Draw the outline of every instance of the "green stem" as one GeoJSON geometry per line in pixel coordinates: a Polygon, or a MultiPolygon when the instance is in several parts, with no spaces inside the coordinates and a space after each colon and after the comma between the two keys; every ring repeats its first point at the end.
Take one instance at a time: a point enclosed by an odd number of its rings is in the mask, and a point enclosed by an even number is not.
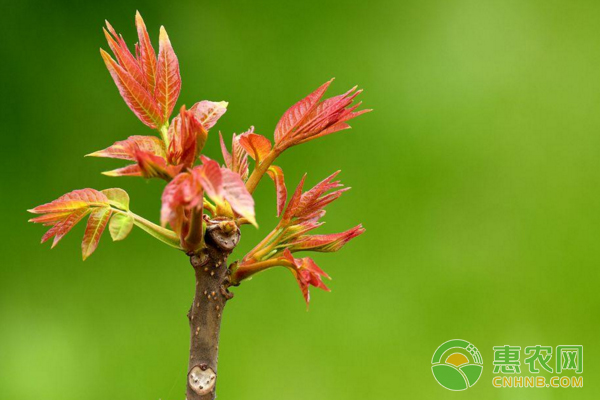
{"type": "Polygon", "coordinates": [[[261,257],[257,257],[257,254],[265,252],[263,250],[273,243],[278,236],[282,233],[282,228],[277,227],[273,230],[257,245],[244,257],[244,260],[247,260],[251,258],[259,259],[261,257]]]}
{"type": "Polygon", "coordinates": [[[251,193],[255,190],[258,184],[271,165],[275,159],[279,156],[280,152],[274,148],[270,152],[256,167],[246,183],[247,190],[251,193]]]}
{"type": "Polygon", "coordinates": [[[203,208],[210,212],[213,217],[216,216],[217,210],[216,206],[215,206],[207,200],[205,199],[203,199],[203,208]]]}
{"type": "Polygon", "coordinates": [[[292,267],[294,266],[288,261],[283,259],[277,258],[279,259],[272,259],[264,261],[255,262],[250,264],[243,264],[236,267],[232,270],[231,280],[233,284],[239,284],[243,280],[248,278],[257,273],[269,268],[277,266],[292,267]]]}
{"type": "Polygon", "coordinates": [[[168,132],[168,126],[169,126],[168,122],[167,122],[158,129],[162,139],[165,145],[165,149],[168,149],[169,145],[168,132]]]}
{"type": "Polygon", "coordinates": [[[162,227],[149,221],[142,217],[130,211],[125,211],[112,207],[113,211],[119,213],[132,216],[134,220],[134,224],[152,236],[164,243],[168,245],[177,249],[182,250],[179,238],[176,233],[168,229],[162,227]]]}

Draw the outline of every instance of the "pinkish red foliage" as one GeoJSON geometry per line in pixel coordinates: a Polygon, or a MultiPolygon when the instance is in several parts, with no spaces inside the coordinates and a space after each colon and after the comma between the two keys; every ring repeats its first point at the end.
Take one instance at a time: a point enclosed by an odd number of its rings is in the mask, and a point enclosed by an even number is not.
{"type": "Polygon", "coordinates": [[[277,205],[277,216],[279,217],[283,211],[287,198],[287,189],[285,185],[284,175],[283,171],[280,167],[276,166],[270,166],[267,172],[268,176],[274,181],[276,189],[277,205]]]}
{"type": "Polygon", "coordinates": [[[167,161],[173,165],[182,165],[188,168],[193,166],[199,153],[203,148],[208,135],[208,131],[196,117],[191,110],[187,110],[182,105],[179,115],[174,118],[168,130],[168,135],[169,145],[167,151],[167,161]]]}
{"type": "Polygon", "coordinates": [[[245,150],[251,158],[260,163],[268,155],[272,148],[271,142],[265,137],[261,135],[253,133],[253,129],[240,136],[240,144],[245,150]]]}
{"type": "Polygon", "coordinates": [[[226,112],[228,104],[227,102],[214,102],[205,100],[199,102],[195,104],[190,109],[198,120],[205,128],[207,130],[211,129],[223,115],[226,112]]]}
{"type": "Polygon", "coordinates": [[[179,96],[181,88],[181,80],[178,60],[174,52],[165,29],[161,26],[159,40],[159,51],[156,69],[154,96],[160,108],[163,123],[168,120],[179,96]]]}
{"type": "Polygon", "coordinates": [[[175,233],[183,240],[189,234],[189,221],[190,213],[194,210],[202,213],[203,201],[203,188],[196,176],[194,171],[181,173],[178,175],[166,185],[162,195],[161,222],[164,225],[169,224],[175,233]]]}
{"type": "Polygon", "coordinates": [[[322,276],[328,279],[332,279],[328,275],[317,266],[312,259],[308,257],[302,258],[294,258],[291,252],[287,248],[283,253],[283,258],[290,262],[292,265],[290,269],[297,281],[307,305],[308,306],[310,299],[309,286],[313,286],[327,291],[331,290],[322,282],[322,276]]]}
{"type": "Polygon", "coordinates": [[[244,182],[247,180],[249,172],[248,155],[245,149],[241,144],[240,141],[244,136],[254,131],[252,126],[249,131],[240,135],[233,134],[232,139],[232,150],[230,154],[224,141],[222,135],[220,135],[220,141],[222,153],[227,168],[236,173],[241,177],[244,182]]]}
{"type": "MultiPolygon", "coordinates": [[[[191,213],[195,208],[197,212],[202,212],[204,193],[220,207],[230,207],[230,211],[254,223],[254,202],[252,196],[248,193],[240,176],[225,168],[221,167],[214,161],[204,157],[203,165],[197,166],[186,172],[180,173],[166,186],[162,196],[161,222],[164,226],[167,222],[175,232],[183,239],[189,234],[189,221],[191,213]]],[[[231,213],[228,217],[235,217],[231,213]]]]}
{"type": "Polygon", "coordinates": [[[164,27],[160,28],[158,53],[153,47],[142,17],[138,12],[135,19],[138,40],[132,53],[121,35],[107,22],[104,34],[114,58],[101,49],[101,56],[125,103],[144,124],[157,131],[158,136],[131,136],[89,156],[129,160],[129,165],[104,173],[110,176],[135,176],[164,179],[167,183],[162,195],[161,227],[133,214],[129,209],[129,196],[121,189],[94,190],[86,189],[73,191],[52,202],[33,208],[30,212],[40,215],[30,221],[50,227],[41,241],[53,240],[53,247],[82,219],[89,216],[82,244],[82,251],[84,259],[94,252],[107,225],[114,240],[121,240],[127,236],[134,223],[163,242],[191,254],[201,249],[206,220],[213,219],[239,225],[256,223],[252,192],[266,173],[275,183],[277,216],[281,219],[275,229],[238,263],[230,267],[234,284],[260,271],[279,265],[288,268],[294,275],[308,304],[310,286],[328,290],[321,279],[327,276],[310,257],[295,258],[293,253],[301,251],[334,252],[365,231],[360,225],[341,233],[314,235],[309,233],[319,227],[327,205],[339,197],[346,190],[336,179],[337,171],[307,191],[303,191],[304,176],[289,200],[283,170],[272,162],[288,148],[331,133],[350,128],[348,121],[371,110],[357,110],[361,103],[354,103],[361,91],[354,88],[340,95],[323,99],[332,79],[286,111],[275,128],[274,141],[254,132],[254,126],[244,133],[231,136],[231,153],[221,133],[220,140],[224,166],[202,154],[209,132],[227,111],[228,102],[199,101],[189,108],[180,106],[178,115],[170,119],[181,90],[181,79],[179,62],[164,27]]]}
{"type": "Polygon", "coordinates": [[[356,87],[341,95],[321,101],[322,97],[333,80],[329,80],[315,91],[294,105],[282,116],[275,130],[275,138],[276,146],[281,150],[342,130],[351,128],[346,122],[371,110],[356,111],[361,103],[353,104],[354,98],[363,91],[356,91],[356,87]]]}
{"type": "Polygon", "coordinates": [[[101,192],[93,189],[83,189],[70,192],[49,203],[36,207],[28,211],[35,214],[43,214],[42,216],[31,219],[30,222],[40,223],[51,227],[42,238],[42,243],[54,237],[52,248],[82,219],[89,214],[88,224],[82,241],[82,252],[84,260],[93,253],[96,248],[112,212],[110,200],[105,191],[101,192]]]}
{"type": "Polygon", "coordinates": [[[280,265],[289,268],[297,279],[307,304],[309,300],[308,286],[312,286],[327,289],[321,280],[322,276],[328,277],[316,264],[310,257],[295,259],[291,253],[302,251],[333,252],[340,250],[347,242],[363,233],[364,229],[361,224],[342,233],[319,235],[313,235],[307,234],[323,224],[319,221],[325,214],[325,207],[350,188],[342,188],[341,182],[334,180],[339,171],[320,182],[308,191],[303,192],[304,176],[290,199],[280,222],[267,238],[248,254],[237,267],[233,275],[234,280],[239,276],[244,279],[264,269],[265,262],[272,260],[270,266],[280,265]]]}
{"type": "Polygon", "coordinates": [[[203,163],[202,167],[199,171],[198,178],[204,187],[209,198],[215,202],[217,206],[226,207],[229,205],[236,214],[246,219],[251,223],[256,225],[254,211],[254,201],[251,194],[247,190],[241,176],[237,173],[225,168],[221,168],[216,162],[205,157],[202,158],[203,163]]]}
{"type": "Polygon", "coordinates": [[[301,251],[334,252],[340,250],[347,242],[363,233],[364,229],[360,224],[344,232],[334,234],[318,235],[299,235],[294,241],[289,243],[289,249],[292,251],[301,251]]]}
{"type": "Polygon", "coordinates": [[[178,98],[181,87],[181,80],[178,61],[172,47],[165,29],[161,27],[160,31],[158,59],[152,46],[143,20],[138,12],[136,20],[139,42],[135,56],[130,52],[122,36],[117,34],[113,27],[107,22],[107,27],[104,31],[109,46],[115,56],[116,61],[102,49],[101,54],[111,75],[117,86],[121,95],[129,107],[143,123],[153,129],[159,128],[167,122],[178,98]]]}

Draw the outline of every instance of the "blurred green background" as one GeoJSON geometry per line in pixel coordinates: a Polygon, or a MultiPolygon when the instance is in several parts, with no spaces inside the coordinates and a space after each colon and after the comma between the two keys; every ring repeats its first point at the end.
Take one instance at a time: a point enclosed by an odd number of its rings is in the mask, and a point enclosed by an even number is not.
{"type": "MultiPolygon", "coordinates": [[[[229,135],[255,125],[257,131],[270,137],[279,118],[288,107],[332,76],[338,77],[329,94],[337,94],[358,83],[364,90],[363,101],[376,111],[353,122],[354,129],[292,149],[280,161],[292,189],[305,171],[310,185],[336,170],[352,190],[330,207],[323,232],[336,232],[363,222],[368,232],[337,254],[319,254],[314,258],[333,277],[331,294],[314,290],[309,313],[292,276],[285,270],[266,272],[238,288],[223,317],[219,372],[218,398],[243,400],[448,398],[483,399],[599,399],[600,257],[600,3],[593,1],[311,1],[129,1],[23,1],[4,2],[2,28],[2,228],[2,260],[0,270],[0,398],[9,400],[184,399],[188,349],[187,313],[193,290],[193,273],[186,258],[137,230],[124,242],[112,243],[106,234],[94,256],[82,264],[80,251],[81,225],[52,250],[38,244],[44,228],[28,224],[25,210],[77,188],[123,187],[131,194],[133,210],[157,222],[162,183],[130,178],[107,178],[98,173],[124,164],[100,159],[83,159],[83,155],[135,134],[149,133],[122,102],[97,51],[106,46],[101,30],[105,17],[134,44],[134,11],[139,8],[156,44],[159,25],[165,24],[180,61],[184,85],[179,103],[189,105],[203,99],[230,101],[229,110],[212,133],[205,153],[220,160],[217,130],[229,135]],[[506,344],[522,346],[573,344],[584,345],[584,389],[493,389],[492,347],[506,344]],[[442,342],[455,338],[467,339],[481,350],[485,366],[480,383],[465,392],[448,392],[434,381],[430,368],[431,355],[442,342]]],[[[256,193],[260,231],[246,226],[236,257],[241,256],[275,225],[274,188],[266,181],[256,193]]]]}

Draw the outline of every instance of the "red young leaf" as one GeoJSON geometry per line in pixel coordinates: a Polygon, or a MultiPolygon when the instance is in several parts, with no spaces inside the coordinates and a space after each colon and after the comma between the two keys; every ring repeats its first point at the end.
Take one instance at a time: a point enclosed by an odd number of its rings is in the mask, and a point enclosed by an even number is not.
{"type": "Polygon", "coordinates": [[[105,28],[103,30],[109,46],[116,58],[120,66],[122,66],[127,73],[137,82],[145,88],[147,84],[144,74],[136,58],[130,52],[122,36],[118,35],[108,21],[106,21],[108,32],[105,28]]]}
{"type": "MultiPolygon", "coordinates": [[[[345,93],[325,100],[319,103],[315,109],[299,128],[302,131],[307,131],[322,130],[324,126],[328,126],[331,120],[341,121],[340,114],[345,114],[350,111],[345,108],[351,105],[355,97],[359,95],[363,90],[356,91],[357,87],[355,86],[345,93]]],[[[354,105],[352,109],[357,108],[354,105]]]]}
{"type": "Polygon", "coordinates": [[[156,177],[164,179],[168,181],[175,176],[180,173],[184,165],[168,165],[165,158],[137,149],[135,152],[135,157],[142,176],[146,178],[151,178],[156,177]]]}
{"type": "Polygon", "coordinates": [[[179,234],[183,223],[183,219],[185,214],[183,208],[183,200],[182,200],[184,191],[183,186],[190,177],[190,173],[181,173],[165,186],[162,196],[161,217],[161,223],[164,227],[168,223],[175,232],[179,234]]]}
{"type": "Polygon", "coordinates": [[[290,251],[286,249],[283,254],[283,257],[291,263],[292,263],[294,267],[290,268],[298,283],[308,308],[310,300],[309,286],[313,286],[327,291],[331,290],[323,283],[322,278],[323,277],[330,279],[328,275],[317,266],[312,259],[307,257],[299,259],[293,257],[290,251]]]}
{"type": "Polygon", "coordinates": [[[317,220],[324,215],[324,208],[330,203],[341,196],[341,194],[350,189],[348,188],[340,189],[330,193],[326,194],[329,191],[342,186],[339,181],[332,181],[338,175],[339,170],[316,185],[308,191],[303,193],[297,205],[292,212],[297,221],[317,220]]]}
{"type": "Polygon", "coordinates": [[[290,243],[290,251],[305,251],[328,252],[335,252],[339,250],[350,240],[362,234],[365,230],[361,224],[344,232],[334,234],[318,235],[312,235],[300,236],[295,242],[290,243]]]}
{"type": "Polygon", "coordinates": [[[191,111],[186,110],[182,105],[179,115],[175,117],[169,127],[168,134],[169,142],[167,158],[170,164],[177,165],[182,164],[187,167],[191,167],[195,162],[197,154],[203,147],[207,137],[207,132],[191,111]]]}
{"type": "Polygon", "coordinates": [[[28,211],[35,214],[60,213],[71,212],[77,209],[93,206],[109,206],[108,199],[103,193],[93,189],[81,189],[70,192],[49,203],[36,207],[28,211]]]}
{"type": "Polygon", "coordinates": [[[243,259],[232,271],[231,278],[233,282],[239,282],[250,277],[259,272],[278,266],[283,266],[289,269],[296,279],[298,283],[308,308],[310,299],[309,286],[317,287],[326,291],[330,291],[328,287],[323,283],[322,278],[332,279],[309,257],[301,258],[294,258],[290,250],[286,249],[281,252],[277,252],[277,256],[268,261],[264,260],[259,261],[254,259],[243,259]]]}
{"type": "Polygon", "coordinates": [[[254,210],[254,201],[251,195],[246,188],[239,174],[228,169],[219,167],[218,163],[206,157],[202,156],[203,165],[193,169],[192,173],[202,186],[210,198],[218,204],[223,204],[225,200],[236,213],[247,219],[251,223],[256,226],[254,210]]]}
{"type": "Polygon", "coordinates": [[[282,142],[284,138],[292,133],[316,107],[318,103],[333,80],[331,79],[305,98],[296,103],[296,104],[286,111],[278,123],[275,130],[275,142],[278,143],[282,142]]]}
{"type": "Polygon", "coordinates": [[[168,222],[176,233],[179,233],[181,226],[181,221],[183,216],[183,212],[179,213],[177,209],[181,200],[179,199],[180,185],[189,178],[190,174],[184,171],[172,179],[164,188],[161,198],[161,209],[160,218],[162,226],[166,226],[168,222]]]}
{"type": "Polygon", "coordinates": [[[136,81],[130,74],[113,60],[102,48],[100,52],[110,73],[118,88],[121,95],[129,107],[143,123],[153,129],[157,127],[162,123],[160,110],[154,99],[141,84],[136,81]]]}
{"type": "Polygon", "coordinates": [[[222,203],[224,199],[223,190],[223,181],[221,169],[217,162],[206,157],[202,156],[203,165],[196,167],[192,170],[192,173],[206,192],[207,195],[217,203],[222,203]]]}
{"type": "Polygon", "coordinates": [[[303,139],[301,143],[323,136],[343,130],[347,129],[351,129],[351,126],[344,121],[346,121],[357,117],[373,110],[367,109],[356,112],[352,111],[362,103],[359,103],[355,106],[354,106],[338,120],[338,122],[332,124],[327,128],[318,133],[311,136],[309,138],[303,139]]]}
{"type": "Polygon", "coordinates": [[[89,208],[82,208],[77,210],[76,210],[64,217],[61,221],[57,223],[49,230],[46,233],[42,238],[41,242],[43,243],[54,236],[54,239],[51,247],[54,248],[59,241],[84,217],[92,210],[89,208]]]}
{"type": "MultiPolygon", "coordinates": [[[[249,171],[248,159],[248,155],[240,143],[240,136],[233,135],[232,146],[232,164],[230,170],[238,174],[244,182],[248,179],[249,171]]],[[[251,130],[254,128],[252,126],[251,130]]]]}
{"type": "Polygon", "coordinates": [[[132,136],[125,140],[117,142],[105,149],[88,155],[89,156],[114,158],[128,160],[137,162],[137,164],[132,165],[102,173],[108,176],[142,176],[146,178],[157,177],[169,180],[178,173],[180,172],[184,165],[168,165],[163,143],[159,138],[148,136],[132,136]]]}
{"type": "Polygon", "coordinates": [[[239,141],[246,151],[248,155],[259,163],[268,155],[271,150],[271,142],[265,137],[261,135],[249,132],[243,134],[239,137],[239,141]]]}
{"type": "MultiPolygon", "coordinates": [[[[197,250],[197,246],[201,241],[202,235],[198,235],[200,228],[200,224],[203,219],[203,188],[194,173],[185,172],[178,175],[166,186],[162,196],[161,221],[164,226],[168,222],[172,228],[178,235],[180,239],[180,244],[183,249],[190,251],[197,250]]],[[[204,166],[197,166],[195,170],[201,169],[204,166]]]]}
{"type": "Polygon", "coordinates": [[[311,115],[303,126],[298,129],[298,133],[295,137],[299,144],[301,143],[342,130],[352,128],[345,122],[365,113],[372,111],[368,109],[354,112],[361,104],[360,102],[352,106],[355,97],[363,91],[361,90],[356,91],[356,86],[344,94],[328,99],[319,104],[315,111],[311,115]]]}
{"type": "Polygon", "coordinates": [[[161,123],[167,122],[179,96],[181,88],[181,80],[178,61],[171,44],[165,29],[161,25],[159,40],[159,50],[157,66],[156,81],[154,96],[160,108],[161,114],[161,123]]]}
{"type": "Polygon", "coordinates": [[[240,175],[243,181],[247,180],[249,172],[248,160],[247,159],[248,155],[244,148],[241,145],[240,141],[241,137],[252,132],[255,127],[251,127],[250,130],[243,134],[239,135],[233,134],[232,139],[232,153],[230,154],[227,150],[226,146],[223,141],[221,133],[220,135],[221,147],[226,166],[232,171],[240,175]]]}
{"type": "MultiPolygon", "coordinates": [[[[122,189],[107,189],[105,193],[92,189],[83,189],[70,192],[49,203],[37,207],[28,211],[38,214],[46,214],[29,220],[32,222],[41,223],[47,226],[52,226],[41,239],[43,243],[54,236],[53,247],[83,218],[87,215],[91,213],[90,219],[97,218],[105,213],[109,216],[112,211],[111,206],[112,202],[118,202],[121,208],[128,208],[128,196],[122,189]]],[[[96,233],[88,233],[91,222],[89,221],[83,245],[84,253],[84,259],[92,253],[96,246],[99,239],[96,235],[101,233],[102,229],[96,229],[96,233]]]]}
{"type": "Polygon", "coordinates": [[[287,190],[285,184],[284,175],[282,170],[280,167],[271,165],[267,171],[267,173],[274,182],[276,190],[277,198],[277,216],[279,217],[283,211],[287,198],[287,190]]]}
{"type": "Polygon", "coordinates": [[[127,176],[133,176],[140,177],[142,176],[142,172],[138,164],[133,164],[125,167],[120,168],[109,171],[102,172],[103,175],[112,177],[127,176]]]}
{"type": "Polygon", "coordinates": [[[61,221],[72,212],[61,212],[59,213],[51,213],[43,215],[31,219],[27,222],[40,223],[46,226],[53,226],[57,223],[61,221]]]}
{"type": "Polygon", "coordinates": [[[139,43],[139,51],[138,62],[146,79],[146,86],[151,94],[154,92],[156,75],[156,53],[151,43],[143,20],[139,12],[136,12],[136,25],[139,43]]]}
{"type": "Polygon", "coordinates": [[[228,103],[224,101],[218,102],[214,102],[205,100],[197,103],[193,105],[190,109],[196,117],[206,130],[210,130],[217,122],[220,118],[227,110],[228,103]]]}
{"type": "Polygon", "coordinates": [[[223,182],[223,195],[225,199],[230,204],[232,209],[237,213],[248,220],[252,224],[257,226],[255,218],[254,203],[253,197],[248,191],[240,175],[230,170],[224,168],[221,169],[223,182]]]}
{"type": "Polygon", "coordinates": [[[202,207],[203,197],[202,185],[190,173],[184,172],[176,176],[165,188],[162,195],[161,222],[163,226],[169,223],[173,230],[181,236],[179,237],[184,237],[188,234],[187,216],[192,208],[202,207]]]}
{"type": "Polygon", "coordinates": [[[95,250],[110,218],[112,211],[111,207],[102,207],[96,209],[90,214],[82,242],[82,250],[83,260],[87,259],[95,250]]]}
{"type": "MultiPolygon", "coordinates": [[[[245,279],[257,271],[252,265],[257,262],[257,268],[262,267],[267,260],[271,259],[277,261],[282,254],[290,262],[297,266],[295,274],[306,298],[308,294],[308,281],[320,288],[321,283],[319,276],[324,276],[310,259],[295,259],[291,256],[291,252],[304,251],[333,252],[342,248],[347,242],[363,233],[364,229],[359,225],[342,233],[323,235],[308,235],[308,233],[323,224],[319,220],[325,213],[324,207],[337,198],[347,189],[338,189],[342,186],[339,181],[334,181],[338,171],[317,184],[311,189],[303,193],[302,191],[306,175],[302,179],[288,203],[280,223],[264,240],[243,258],[242,271],[234,276],[234,282],[238,279],[245,279]]],[[[271,261],[267,266],[285,264],[275,264],[271,261]]]]}
{"type": "Polygon", "coordinates": [[[116,142],[107,148],[87,155],[88,156],[121,159],[135,161],[135,153],[136,149],[142,150],[144,152],[150,153],[163,158],[166,157],[163,142],[159,138],[152,136],[131,136],[125,140],[116,142]]]}
{"type": "Polygon", "coordinates": [[[288,222],[294,217],[294,213],[301,199],[303,186],[307,174],[305,174],[296,188],[289,202],[282,218],[282,222],[288,222]]]}
{"type": "Polygon", "coordinates": [[[276,147],[281,151],[289,147],[341,130],[350,128],[346,121],[372,110],[355,111],[360,104],[352,105],[355,98],[361,91],[356,91],[356,86],[343,94],[325,100],[319,103],[325,91],[331,82],[329,81],[307,97],[299,102],[287,111],[280,121],[276,129],[275,135],[276,147]]]}
{"type": "Polygon", "coordinates": [[[230,168],[230,165],[232,165],[232,156],[229,152],[225,143],[221,132],[219,132],[221,150],[222,152],[223,158],[227,167],[230,168]]]}

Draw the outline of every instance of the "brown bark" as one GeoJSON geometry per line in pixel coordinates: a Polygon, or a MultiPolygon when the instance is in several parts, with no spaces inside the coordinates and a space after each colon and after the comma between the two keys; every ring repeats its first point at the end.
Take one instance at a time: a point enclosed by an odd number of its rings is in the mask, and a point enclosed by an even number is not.
{"type": "Polygon", "coordinates": [[[213,400],[216,395],[217,367],[220,325],[225,304],[233,296],[228,290],[229,282],[229,271],[227,267],[227,258],[239,240],[239,231],[237,227],[219,224],[219,221],[208,221],[205,238],[206,247],[199,254],[191,255],[190,260],[195,272],[196,282],[194,301],[188,314],[191,335],[190,346],[190,354],[186,395],[188,400],[213,400]]]}

